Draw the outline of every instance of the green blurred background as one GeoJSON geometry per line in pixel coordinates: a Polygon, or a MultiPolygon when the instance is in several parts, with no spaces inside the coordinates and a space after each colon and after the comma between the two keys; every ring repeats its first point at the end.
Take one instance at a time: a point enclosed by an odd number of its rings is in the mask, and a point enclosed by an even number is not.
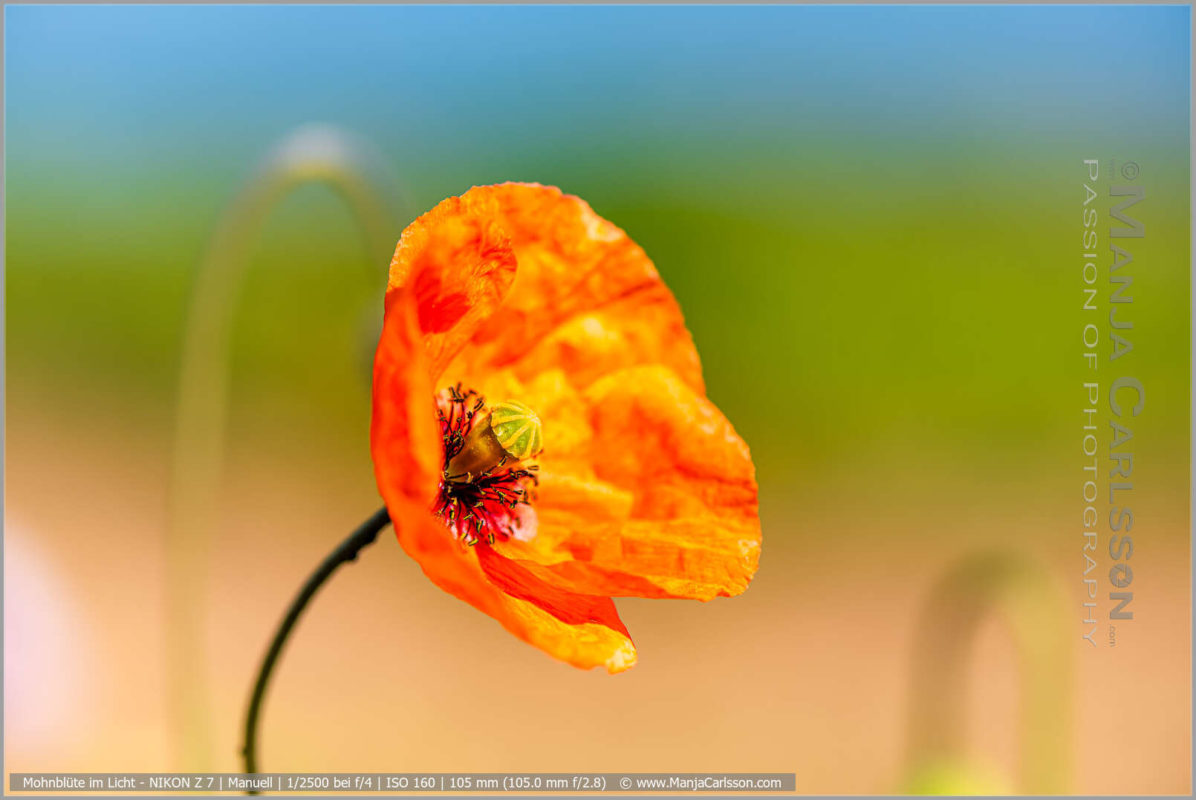
{"type": "MultiPolygon", "coordinates": [[[[626,676],[582,674],[552,662],[429,584],[389,537],[326,589],[289,650],[268,705],[262,757],[266,770],[793,770],[801,792],[856,793],[942,788],[923,776],[917,735],[919,631],[937,626],[936,589],[957,564],[999,550],[1037,577],[1036,630],[1059,630],[1064,656],[1043,667],[1058,727],[1040,744],[1065,792],[1189,792],[1189,21],[1187,8],[1043,7],[6,8],[6,261],[5,752],[8,771],[235,768],[239,718],[257,659],[284,603],[317,559],[378,504],[368,452],[369,372],[390,248],[413,216],[477,183],[539,180],[580,196],[643,245],[680,301],[702,357],[710,394],[753,449],[766,539],[759,578],[745,597],[711,603],[621,602],[642,662],[626,676]],[[1136,436],[1136,620],[1096,650],[1081,642],[1082,220],[1084,157],[1140,164],[1146,239],[1134,243],[1133,365],[1149,396],[1136,436]],[[186,586],[200,710],[172,707],[171,647],[179,628],[168,597],[180,585],[168,552],[181,353],[198,270],[234,200],[295,133],[344,146],[385,200],[388,230],[363,239],[360,219],[327,184],[307,183],[284,195],[245,244],[246,276],[232,306],[227,429],[210,525],[186,586]]],[[[1024,666],[1030,662],[1016,624],[995,613],[960,631],[969,679],[946,772],[989,789],[1025,790],[1024,666]]]]}

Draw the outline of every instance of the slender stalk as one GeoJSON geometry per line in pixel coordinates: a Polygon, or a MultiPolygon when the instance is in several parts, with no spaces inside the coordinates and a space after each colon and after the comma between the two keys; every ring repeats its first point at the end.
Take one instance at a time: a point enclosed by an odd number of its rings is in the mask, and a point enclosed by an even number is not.
{"type": "Polygon", "coordinates": [[[978,632],[986,619],[994,616],[1007,624],[1018,657],[1020,685],[1019,734],[1019,775],[1007,777],[1018,793],[1043,795],[1067,793],[1070,776],[1073,707],[1070,689],[1074,668],[1065,614],[1068,599],[1050,572],[1038,561],[1017,553],[993,552],[974,555],[953,566],[936,585],[922,613],[915,638],[908,760],[911,776],[926,776],[939,772],[967,785],[929,787],[914,777],[904,791],[911,793],[1007,794],[1010,790],[994,783],[1000,776],[983,774],[978,768],[988,768],[969,757],[967,708],[973,667],[972,650],[978,632]]]}
{"type": "Polygon", "coordinates": [[[257,773],[257,729],[266,690],[275,665],[292,630],[313,596],[341,564],[354,561],[361,550],[375,541],[379,533],[390,521],[387,510],[384,506],[363,523],[329,554],[306,581],[290,605],[263,659],[252,693],[245,721],[243,754],[246,773],[257,773]]]}
{"type": "Polygon", "coordinates": [[[232,332],[243,285],[249,271],[253,246],[275,207],[294,190],[312,183],[326,184],[343,199],[360,225],[370,264],[386,266],[398,235],[394,222],[408,217],[396,181],[383,157],[344,130],[324,125],[302,126],[277,144],[221,215],[207,245],[189,297],[180,358],[175,440],[165,536],[167,625],[166,638],[168,705],[174,747],[173,760],[178,771],[211,772],[210,696],[202,612],[207,586],[211,533],[220,523],[217,514],[228,409],[232,332]]]}

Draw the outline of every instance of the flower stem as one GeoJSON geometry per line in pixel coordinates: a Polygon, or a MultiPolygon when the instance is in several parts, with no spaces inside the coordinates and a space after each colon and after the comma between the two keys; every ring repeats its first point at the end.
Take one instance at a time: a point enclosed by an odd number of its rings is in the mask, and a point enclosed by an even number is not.
{"type": "Polygon", "coordinates": [[[911,777],[902,794],[959,793],[1009,794],[1011,789],[991,784],[998,776],[987,776],[971,756],[967,741],[970,682],[975,666],[973,647],[984,622],[992,616],[1006,624],[1017,658],[1020,682],[1019,717],[1019,775],[1010,777],[1014,793],[1038,795],[1067,794],[1070,777],[1073,716],[1071,691],[1074,669],[1066,618],[1068,599],[1051,572],[1038,561],[1019,553],[999,552],[978,553],[954,565],[934,587],[919,621],[913,652],[908,763],[911,777]],[[931,789],[920,782],[940,769],[966,785],[931,789]]]}
{"type": "MultiPolygon", "coordinates": [[[[340,196],[360,224],[368,263],[386,270],[397,236],[396,221],[412,217],[385,159],[366,143],[335,127],[306,124],[278,143],[224,210],[210,236],[188,297],[179,362],[174,451],[170,478],[165,535],[166,569],[166,625],[167,704],[176,772],[211,772],[210,690],[203,630],[202,606],[208,591],[211,531],[216,527],[228,415],[232,336],[255,245],[275,208],[295,190],[313,183],[325,184],[340,196]]],[[[382,298],[371,298],[373,319],[382,298]]]]}
{"type": "Polygon", "coordinates": [[[243,754],[246,773],[257,773],[257,728],[266,689],[276,662],[292,630],[313,596],[341,564],[354,561],[361,550],[375,541],[380,531],[391,521],[387,510],[384,506],[363,523],[329,554],[306,581],[290,605],[263,659],[252,693],[245,721],[243,754]]]}

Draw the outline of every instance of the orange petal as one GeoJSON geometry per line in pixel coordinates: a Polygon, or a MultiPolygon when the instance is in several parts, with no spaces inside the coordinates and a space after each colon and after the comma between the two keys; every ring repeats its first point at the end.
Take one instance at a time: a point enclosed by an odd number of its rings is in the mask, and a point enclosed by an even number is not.
{"type": "Polygon", "coordinates": [[[396,523],[400,521],[392,502],[398,498],[422,508],[426,514],[436,496],[443,467],[443,447],[436,413],[431,379],[423,352],[423,343],[413,295],[402,293],[390,298],[375,359],[372,392],[371,449],[377,483],[396,523]]]}
{"type": "Polygon", "coordinates": [[[560,621],[573,625],[594,623],[604,626],[629,637],[628,631],[618,615],[611,597],[586,595],[568,592],[544,582],[519,564],[500,555],[489,546],[482,544],[474,550],[479,564],[492,584],[511,597],[524,600],[544,610],[560,621]]]}
{"type": "Polygon", "coordinates": [[[425,512],[422,517],[414,513],[417,509],[409,507],[399,513],[398,538],[405,551],[417,561],[428,578],[441,588],[496,619],[511,633],[562,661],[583,669],[601,666],[611,673],[624,671],[636,663],[636,650],[610,599],[580,596],[541,585],[536,579],[485,546],[466,547],[453,540],[441,522],[425,512]]]}
{"type": "Polygon", "coordinates": [[[699,359],[677,303],[643,250],[620,229],[597,215],[585,202],[558,189],[534,184],[511,183],[473,188],[459,198],[451,198],[413,224],[403,236],[392,263],[390,287],[413,284],[419,288],[421,313],[436,374],[459,352],[453,372],[468,378],[506,367],[525,379],[548,367],[562,368],[576,386],[584,387],[601,375],[633,364],[656,363],[668,366],[697,392],[703,391],[699,359]],[[462,288],[476,283],[481,302],[462,288]],[[513,264],[513,285],[506,282],[513,264]],[[472,309],[463,313],[467,295],[472,309]],[[464,337],[470,339],[469,348],[462,349],[464,337]]]}
{"type": "Polygon", "coordinates": [[[501,304],[514,279],[515,255],[511,248],[509,236],[501,224],[501,211],[496,201],[484,193],[471,192],[462,197],[450,197],[416,220],[404,230],[391,262],[387,293],[387,316],[391,315],[395,296],[412,294],[432,374],[437,375],[481,325],[501,304]]]}
{"type": "Polygon", "coordinates": [[[553,403],[541,412],[548,449],[541,461],[537,535],[530,541],[510,540],[495,547],[544,581],[578,592],[616,596],[679,597],[702,599],[739,594],[746,589],[758,565],[761,540],[754,469],[746,446],[719,410],[664,367],[637,367],[609,375],[592,385],[583,397],[591,435],[586,445],[590,473],[577,469],[576,460],[553,461],[553,403]]]}
{"type": "Polygon", "coordinates": [[[414,296],[403,292],[391,300],[375,362],[371,446],[377,481],[402,545],[435,584],[495,618],[514,634],[565,662],[584,668],[603,666],[612,673],[628,669],[636,662],[635,649],[610,599],[578,596],[541,583],[533,576],[483,547],[489,558],[486,571],[479,562],[479,550],[458,544],[444,525],[428,511],[437,493],[442,465],[442,445],[414,296]]]}

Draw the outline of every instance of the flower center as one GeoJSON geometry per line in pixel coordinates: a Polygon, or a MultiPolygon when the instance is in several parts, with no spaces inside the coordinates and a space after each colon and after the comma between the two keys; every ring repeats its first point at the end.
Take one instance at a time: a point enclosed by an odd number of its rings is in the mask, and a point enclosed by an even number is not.
{"type": "Polygon", "coordinates": [[[470,547],[483,540],[491,544],[527,533],[535,518],[530,504],[534,497],[538,466],[526,462],[540,453],[542,441],[540,420],[533,410],[519,402],[507,401],[488,406],[479,394],[458,384],[443,391],[438,398],[438,411],[444,450],[443,468],[439,494],[434,509],[457,539],[470,547]]]}

